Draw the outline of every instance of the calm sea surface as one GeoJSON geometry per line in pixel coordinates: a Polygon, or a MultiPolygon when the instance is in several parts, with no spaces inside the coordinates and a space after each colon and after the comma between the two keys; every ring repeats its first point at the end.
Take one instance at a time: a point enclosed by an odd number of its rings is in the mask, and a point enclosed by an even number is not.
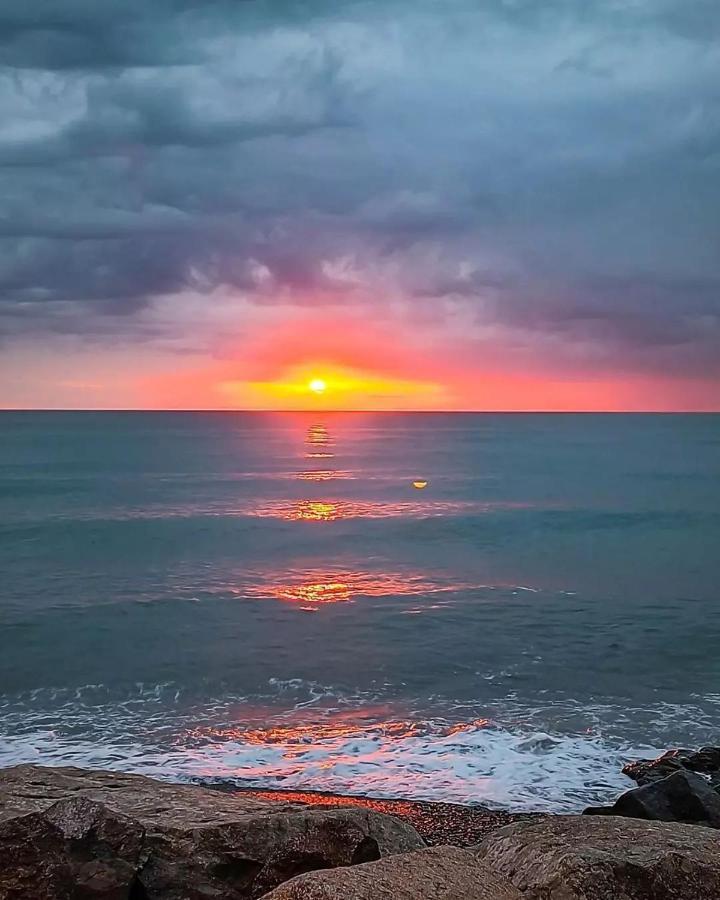
{"type": "Polygon", "coordinates": [[[0,413],[0,765],[31,761],[125,768],[171,778],[227,778],[248,784],[467,801],[514,808],[572,810],[615,793],[626,784],[618,769],[626,758],[680,744],[693,745],[720,740],[720,416],[383,414],[87,413],[0,413]]]}

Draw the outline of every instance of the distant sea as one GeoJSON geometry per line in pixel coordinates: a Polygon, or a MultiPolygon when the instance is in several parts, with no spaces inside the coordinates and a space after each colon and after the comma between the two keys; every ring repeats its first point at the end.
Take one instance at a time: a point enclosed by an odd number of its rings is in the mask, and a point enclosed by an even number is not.
{"type": "Polygon", "coordinates": [[[173,779],[227,779],[248,785],[470,802],[517,809],[576,810],[630,786],[619,770],[625,760],[679,745],[695,746],[720,739],[720,415],[363,414],[0,412],[0,765],[29,762],[121,768],[173,779]]]}

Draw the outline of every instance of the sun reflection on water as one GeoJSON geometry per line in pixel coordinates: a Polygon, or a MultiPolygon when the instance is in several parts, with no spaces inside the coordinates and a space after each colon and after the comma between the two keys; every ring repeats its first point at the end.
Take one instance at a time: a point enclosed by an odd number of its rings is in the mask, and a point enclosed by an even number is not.
{"type": "Polygon", "coordinates": [[[366,710],[333,711],[325,719],[305,722],[283,721],[276,717],[276,721],[266,726],[260,726],[256,723],[229,725],[219,727],[205,726],[192,729],[184,736],[188,743],[199,745],[221,742],[235,742],[253,745],[283,745],[286,749],[283,756],[289,758],[306,753],[309,746],[320,743],[361,737],[399,739],[432,735],[442,737],[448,737],[475,729],[486,728],[492,725],[491,720],[483,718],[455,723],[420,720],[379,717],[383,712],[386,717],[390,710],[383,707],[371,707],[366,710]]]}
{"type": "Polygon", "coordinates": [[[489,800],[503,800],[503,782],[496,783],[495,768],[500,768],[495,754],[485,759],[484,747],[494,747],[497,726],[488,718],[437,718],[397,702],[368,702],[344,708],[341,697],[326,695],[316,701],[333,705],[310,709],[306,705],[279,712],[276,706],[239,708],[224,721],[197,723],[176,736],[175,747],[184,760],[190,760],[192,773],[213,779],[226,778],[254,790],[272,789],[317,790],[386,797],[428,796],[458,786],[458,796],[464,800],[468,795],[468,777],[471,793],[489,800]]]}
{"type": "Polygon", "coordinates": [[[302,584],[290,585],[279,585],[270,589],[270,593],[277,599],[292,602],[319,604],[348,602],[352,596],[350,585],[343,581],[315,581],[302,584]]]}
{"type": "Polygon", "coordinates": [[[260,503],[251,510],[250,514],[262,518],[274,518],[289,521],[331,522],[341,520],[362,518],[373,519],[400,518],[431,518],[470,511],[477,512],[488,512],[496,508],[503,508],[496,504],[480,504],[467,501],[429,501],[425,502],[397,501],[358,501],[347,499],[321,500],[307,500],[298,501],[282,500],[260,503]]]}
{"type": "Polygon", "coordinates": [[[309,470],[297,472],[295,476],[298,480],[324,482],[324,481],[352,479],[354,477],[350,472],[331,469],[323,469],[321,470],[309,470]]]}
{"type": "Polygon", "coordinates": [[[341,508],[335,503],[319,501],[300,501],[291,507],[283,518],[300,521],[333,521],[345,517],[341,508]]]}
{"type": "MultiPolygon", "coordinates": [[[[333,451],[334,443],[325,425],[318,423],[310,426],[307,430],[305,436],[305,445],[304,458],[310,460],[328,460],[334,458],[335,454],[333,451]]],[[[302,480],[315,481],[326,481],[344,477],[349,477],[348,473],[342,473],[327,468],[319,470],[308,470],[298,473],[296,477],[302,480]]]]}
{"type": "Polygon", "coordinates": [[[325,425],[321,424],[314,424],[309,427],[306,432],[305,441],[306,448],[305,453],[305,458],[332,458],[334,455],[333,449],[334,443],[325,425]]]}
{"type": "Polygon", "coordinates": [[[292,574],[282,581],[275,581],[270,578],[264,579],[264,583],[250,586],[245,590],[246,595],[255,598],[267,598],[300,605],[300,609],[313,610],[322,605],[351,602],[360,597],[384,598],[403,597],[455,592],[470,587],[462,583],[444,583],[416,573],[377,573],[354,571],[312,570],[304,573],[292,574]]]}
{"type": "Polygon", "coordinates": [[[326,426],[322,424],[314,424],[307,429],[306,438],[306,442],[310,444],[320,444],[327,445],[331,443],[329,433],[326,426]]]}

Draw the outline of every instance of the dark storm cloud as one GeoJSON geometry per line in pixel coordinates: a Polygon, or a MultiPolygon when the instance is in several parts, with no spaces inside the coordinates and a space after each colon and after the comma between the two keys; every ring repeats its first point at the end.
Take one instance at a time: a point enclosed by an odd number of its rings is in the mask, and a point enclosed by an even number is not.
{"type": "Polygon", "coordinates": [[[558,343],[601,364],[695,371],[720,369],[720,61],[711,41],[720,33],[720,9],[715,2],[554,0],[311,2],[0,0],[0,329],[12,335],[58,329],[96,335],[121,320],[128,331],[155,297],[190,289],[206,295],[225,284],[261,304],[294,297],[294,302],[379,304],[390,294],[427,315],[444,315],[449,301],[482,329],[493,328],[557,353],[558,343]]]}
{"type": "Polygon", "coordinates": [[[658,367],[667,372],[701,375],[720,375],[718,351],[720,347],[720,279],[658,279],[648,275],[644,277],[622,277],[602,276],[563,286],[555,284],[545,289],[518,291],[512,309],[512,324],[527,331],[548,334],[570,346],[581,346],[583,350],[621,370],[637,367],[658,367]]]}
{"type": "Polygon", "coordinates": [[[25,68],[66,70],[137,66],[160,66],[197,60],[198,52],[192,41],[184,41],[180,28],[182,13],[190,11],[199,4],[155,0],[151,3],[135,0],[116,2],[105,0],[30,0],[23,2],[4,1],[0,7],[0,64],[25,68]]]}

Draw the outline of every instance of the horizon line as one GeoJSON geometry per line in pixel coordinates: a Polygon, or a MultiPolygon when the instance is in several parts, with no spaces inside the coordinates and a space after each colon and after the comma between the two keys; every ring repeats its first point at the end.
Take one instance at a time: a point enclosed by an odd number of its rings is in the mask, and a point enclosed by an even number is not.
{"type": "Polygon", "coordinates": [[[0,407],[0,413],[193,413],[292,414],[408,414],[439,415],[455,414],[460,415],[716,415],[720,414],[720,407],[716,409],[571,409],[443,409],[347,409],[335,408],[279,409],[267,408],[263,409],[223,407],[79,407],[0,407]]]}

